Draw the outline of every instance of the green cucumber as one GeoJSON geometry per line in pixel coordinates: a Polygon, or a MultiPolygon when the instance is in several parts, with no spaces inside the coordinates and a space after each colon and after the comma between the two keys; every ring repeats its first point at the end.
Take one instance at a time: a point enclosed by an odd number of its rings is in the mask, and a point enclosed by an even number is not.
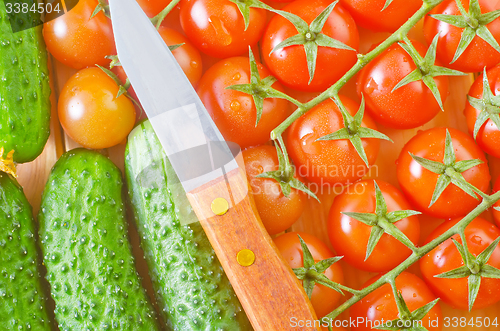
{"type": "MultiPolygon", "coordinates": [[[[51,111],[49,77],[46,48],[42,34],[42,26],[39,26],[13,33],[3,0],[0,0],[0,146],[7,152],[14,150],[14,161],[21,163],[32,161],[42,152],[49,136],[50,126],[50,115],[51,111]]],[[[26,21],[35,19],[32,12],[15,14],[17,19],[26,21]]],[[[37,2],[33,0],[25,0],[23,2],[28,3],[30,8],[37,2]]]]}
{"type": "Polygon", "coordinates": [[[153,331],[159,329],[156,315],[136,270],[127,233],[127,225],[122,197],[122,178],[120,170],[107,158],[97,152],[81,149],[77,149],[66,153],[60,158],[53,168],[43,194],[41,208],[39,216],[41,247],[53,298],[55,302],[55,316],[61,331],[72,330],[79,331],[124,330],[136,330],[153,331]]]}
{"type": "MultiPolygon", "coordinates": [[[[125,169],[130,198],[136,218],[137,227],[141,237],[141,243],[149,269],[158,304],[162,312],[163,318],[171,329],[180,331],[199,330],[213,331],[220,330],[236,331],[252,329],[248,320],[200,224],[181,225],[181,218],[195,217],[184,192],[149,122],[142,123],[130,133],[125,154],[125,169]]],[[[189,223],[192,219],[182,219],[189,223]]]]}
{"type": "Polygon", "coordinates": [[[39,270],[40,265],[35,242],[35,226],[31,208],[20,186],[10,175],[0,172],[0,322],[1,330],[51,330],[51,325],[46,307],[46,299],[42,288],[39,270]]]}

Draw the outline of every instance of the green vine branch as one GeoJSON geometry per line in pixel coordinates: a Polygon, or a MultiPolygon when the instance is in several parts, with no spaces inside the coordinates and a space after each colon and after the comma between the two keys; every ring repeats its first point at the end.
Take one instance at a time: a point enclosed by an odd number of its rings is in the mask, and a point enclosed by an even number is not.
{"type": "MultiPolygon", "coordinates": [[[[416,248],[408,258],[395,268],[385,274],[372,284],[354,293],[354,295],[343,303],[328,315],[326,315],[326,318],[333,320],[339,316],[343,312],[372,292],[384,285],[393,283],[397,277],[411,265],[416,262],[443,242],[458,234],[464,233],[465,228],[476,218],[480,216],[483,212],[492,207],[496,202],[500,201],[500,190],[494,194],[489,196],[485,196],[482,202],[472,211],[459,222],[445,232],[424,246],[416,248]]],[[[461,242],[465,242],[463,238],[461,242]]]]}

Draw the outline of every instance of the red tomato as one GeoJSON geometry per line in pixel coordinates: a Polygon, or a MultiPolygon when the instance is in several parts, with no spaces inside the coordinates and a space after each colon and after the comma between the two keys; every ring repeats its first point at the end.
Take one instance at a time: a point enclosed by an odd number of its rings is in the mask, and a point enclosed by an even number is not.
{"type": "Polygon", "coordinates": [[[180,33],[172,29],[161,26],[159,30],[160,35],[168,46],[184,44],[173,51],[172,53],[193,86],[196,87],[202,75],[202,59],[200,53],[186,37],[180,33]]]}
{"type": "MultiPolygon", "coordinates": [[[[422,81],[412,82],[392,92],[393,88],[406,76],[416,69],[414,62],[408,53],[400,45],[395,44],[369,63],[360,73],[357,80],[357,90],[359,95],[364,94],[367,109],[376,121],[386,126],[399,129],[406,129],[418,127],[426,123],[436,116],[441,110],[438,103],[430,90],[422,81]]],[[[435,78],[443,103],[448,95],[448,77],[440,76],[435,78]]],[[[426,48],[418,42],[412,40],[412,43],[421,55],[425,57],[426,48]]]]}
{"type": "Polygon", "coordinates": [[[66,83],[59,96],[58,109],[59,119],[66,133],[74,140],[86,148],[101,149],[111,147],[124,141],[134,126],[136,117],[134,105],[130,99],[123,95],[115,99],[119,89],[116,83],[99,68],[88,68],[80,71],[71,77],[66,83]]]}
{"type": "MultiPolygon", "coordinates": [[[[328,231],[331,243],[338,254],[344,256],[343,260],[359,269],[375,272],[387,271],[395,267],[411,255],[411,250],[388,234],[383,234],[369,258],[365,261],[367,246],[372,227],[345,215],[341,212],[375,213],[376,207],[375,185],[373,180],[366,180],[354,184],[346,188],[345,192],[336,197],[331,207],[328,219],[328,231]]],[[[401,192],[391,185],[381,180],[376,180],[387,204],[388,212],[404,210],[412,209],[401,192]]],[[[414,216],[393,223],[416,245],[419,241],[420,229],[418,217],[414,216]]]]}
{"type": "Polygon", "coordinates": [[[111,62],[104,56],[117,54],[114,42],[114,37],[110,20],[101,12],[91,19],[90,18],[94,10],[98,4],[98,0],[80,0],[76,6],[69,12],[59,17],[44,24],[43,33],[44,39],[49,52],[60,62],[75,69],[80,69],[98,64],[102,66],[106,66],[111,62]]]}
{"type": "MultiPolygon", "coordinates": [[[[293,123],[287,132],[287,149],[298,171],[298,175],[320,185],[327,185],[340,186],[357,181],[367,173],[368,169],[349,140],[315,141],[324,136],[330,134],[344,127],[344,122],[340,111],[332,99],[327,99],[309,111],[293,123]]],[[[374,164],[377,157],[380,143],[378,139],[362,139],[364,148],[370,165],[374,164]]],[[[359,105],[347,97],[341,96],[341,101],[352,116],[358,111],[359,105]]],[[[365,115],[361,126],[376,129],[376,125],[369,115],[365,115]]]]}
{"type": "MultiPolygon", "coordinates": [[[[468,310],[468,278],[462,278],[455,279],[445,278],[438,278],[433,276],[456,269],[464,265],[463,259],[452,240],[448,239],[422,258],[420,261],[420,269],[425,280],[432,290],[437,295],[445,302],[455,308],[459,309],[468,310]]],[[[465,232],[468,249],[476,257],[493,242],[496,238],[500,236],[500,231],[496,226],[481,218],[476,218],[466,227],[465,232]]],[[[479,292],[474,304],[473,309],[481,309],[492,305],[500,300],[500,280],[482,277],[479,292]]],[[[454,219],[444,223],[434,230],[427,239],[426,243],[431,241],[460,221],[460,219],[454,219]]],[[[500,269],[500,247],[497,246],[494,251],[487,264],[500,269]]],[[[452,237],[461,244],[462,242],[458,234],[452,237]]]]}
{"type": "MultiPolygon", "coordinates": [[[[441,32],[438,43],[437,50],[437,57],[448,67],[465,72],[478,72],[482,71],[484,67],[492,67],[500,62],[500,53],[482,39],[476,36],[461,56],[452,64],[451,64],[462,36],[463,28],[459,28],[433,18],[427,15],[424,22],[424,35],[429,45],[438,32],[441,32]]],[[[429,14],[461,15],[456,4],[456,0],[446,0],[432,10],[429,14]]],[[[479,0],[482,14],[500,9],[500,0],[479,0]]],[[[497,41],[500,42],[500,20],[497,19],[486,26],[497,41]]],[[[467,12],[469,8],[469,0],[460,0],[467,12]]]]}
{"type": "MultiPolygon", "coordinates": [[[[500,210],[493,209],[493,214],[495,221],[496,225],[500,227],[500,210]]],[[[496,182],[494,186],[494,192],[496,192],[500,191],[500,177],[499,177],[496,182]]],[[[500,201],[493,206],[500,209],[500,201]]]]}
{"type": "MultiPolygon", "coordinates": [[[[391,286],[392,285],[386,284],[369,294],[351,307],[350,312],[350,316],[351,320],[361,321],[359,323],[355,323],[351,330],[361,331],[372,330],[372,326],[378,326],[389,321],[394,320],[398,318],[398,311],[391,286]]],[[[436,299],[436,297],[420,278],[408,272],[402,272],[396,279],[396,288],[400,291],[410,311],[412,312],[419,308],[436,299]]],[[[440,305],[436,304],[422,320],[422,326],[431,331],[437,331],[441,330],[442,316],[440,305]]],[[[381,276],[376,276],[368,281],[363,287],[366,287],[378,280],[381,276]]]]}
{"type": "MultiPolygon", "coordinates": [[[[225,89],[234,84],[250,84],[250,72],[249,57],[236,57],[222,60],[214,65],[203,75],[198,88],[198,93],[206,108],[226,140],[237,143],[242,148],[262,144],[270,139],[270,132],[283,121],[285,120],[289,113],[289,103],[283,99],[268,98],[264,100],[263,112],[259,122],[256,127],[257,111],[252,96],[242,92],[225,89]]],[[[270,75],[265,67],[258,63],[258,69],[261,80],[270,75]]],[[[277,82],[273,84],[273,88],[283,92],[283,87],[277,82]]]]}
{"type": "Polygon", "coordinates": [[[153,17],[160,13],[171,1],[172,0],[137,0],[137,1],[141,7],[148,16],[152,18],[153,17]]]}
{"type": "Polygon", "coordinates": [[[289,197],[285,197],[278,182],[274,179],[258,178],[254,178],[259,174],[269,171],[275,171],[279,169],[279,163],[275,147],[267,145],[261,145],[244,150],[242,154],[244,159],[246,172],[252,191],[256,206],[262,221],[270,236],[284,231],[297,221],[303,212],[306,202],[306,198],[304,193],[296,189],[292,189],[289,197]]]}
{"type": "MultiPolygon", "coordinates": [[[[272,49],[281,42],[298,33],[293,24],[277,13],[271,20],[264,34],[261,45],[263,59],[273,75],[285,85],[295,89],[307,91],[323,91],[345,74],[357,61],[356,52],[349,50],[337,49],[326,47],[318,47],[316,67],[314,78],[309,85],[310,76],[308,70],[305,52],[303,45],[290,46],[277,50],[271,54],[272,49]]],[[[324,25],[322,33],[332,38],[336,39],[353,48],[358,50],[359,42],[359,35],[354,21],[350,15],[341,5],[337,4],[324,25]]],[[[296,0],[282,9],[297,15],[309,24],[332,2],[326,0],[296,0]]]]}
{"type": "MultiPolygon", "coordinates": [[[[446,134],[446,128],[433,128],[419,133],[408,142],[403,148],[397,162],[397,177],[402,190],[407,198],[416,209],[431,216],[442,218],[452,218],[465,215],[477,206],[481,200],[477,200],[472,197],[453,184],[449,185],[434,204],[429,207],[438,178],[438,175],[424,168],[411,158],[410,153],[437,162],[443,163],[446,134]]],[[[456,129],[448,128],[456,154],[456,161],[479,159],[485,162],[462,173],[465,180],[483,192],[489,192],[490,179],[489,168],[484,154],[470,136],[456,129]]]]}
{"type": "MultiPolygon", "coordinates": [[[[500,159],[500,129],[489,118],[477,133],[476,142],[483,151],[500,159]]],[[[486,72],[492,93],[496,96],[500,95],[500,66],[497,66],[486,72]]],[[[466,103],[465,113],[468,129],[470,134],[473,135],[476,121],[480,111],[471,106],[469,102],[466,103]]],[[[483,75],[480,75],[471,87],[469,93],[470,96],[480,100],[483,96],[483,75]]]]}
{"type": "Polygon", "coordinates": [[[387,8],[383,10],[386,0],[341,0],[341,4],[348,10],[358,25],[362,27],[375,31],[381,31],[394,32],[410,18],[422,5],[422,0],[394,0],[387,8]]]}
{"type": "Polygon", "coordinates": [[[208,55],[220,58],[225,58],[249,53],[248,52],[248,47],[257,43],[261,37],[265,27],[266,21],[266,10],[255,8],[250,8],[250,18],[248,27],[245,31],[245,26],[243,17],[235,3],[228,0],[191,0],[183,3],[180,12],[180,20],[182,28],[188,37],[198,49],[208,55]]]}
{"type": "MultiPolygon", "coordinates": [[[[315,261],[318,262],[335,256],[325,244],[321,240],[314,236],[306,233],[298,232],[289,232],[274,239],[274,242],[281,254],[288,263],[291,268],[300,268],[304,266],[303,261],[303,254],[301,245],[298,236],[300,235],[309,249],[315,261]]],[[[311,301],[316,314],[320,318],[326,315],[335,309],[342,295],[334,290],[322,285],[316,284],[311,297],[311,301]]],[[[343,272],[339,263],[335,263],[325,271],[326,277],[336,283],[342,284],[344,280],[343,272]]]]}

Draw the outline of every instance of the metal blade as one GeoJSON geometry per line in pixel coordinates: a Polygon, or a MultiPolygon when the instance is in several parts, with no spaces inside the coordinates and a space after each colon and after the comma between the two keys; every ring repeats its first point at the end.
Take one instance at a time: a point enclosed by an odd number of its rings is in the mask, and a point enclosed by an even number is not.
{"type": "Polygon", "coordinates": [[[109,4],[116,45],[119,59],[164,149],[186,192],[191,191],[239,167],[234,158],[240,148],[226,142],[208,113],[191,84],[180,67],[169,49],[149,19],[135,0],[110,0],[109,4]]]}

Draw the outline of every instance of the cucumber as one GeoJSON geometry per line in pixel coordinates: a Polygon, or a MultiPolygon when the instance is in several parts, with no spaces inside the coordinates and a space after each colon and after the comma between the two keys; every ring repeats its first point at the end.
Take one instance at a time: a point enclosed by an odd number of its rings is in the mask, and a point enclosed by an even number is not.
{"type": "Polygon", "coordinates": [[[136,217],[136,223],[158,303],[164,319],[170,329],[183,331],[196,330],[214,331],[219,330],[235,331],[252,329],[248,320],[200,224],[181,225],[181,218],[188,223],[195,217],[184,192],[149,121],[140,124],[130,133],[125,154],[125,170],[131,203],[136,217]]]}
{"type": "Polygon", "coordinates": [[[156,314],[137,274],[127,233],[127,225],[122,197],[122,178],[120,170],[107,158],[96,152],[83,149],[77,149],[64,154],[53,167],[42,197],[41,211],[39,215],[41,247],[53,298],[55,302],[55,316],[61,331],[72,330],[78,331],[124,330],[140,330],[151,331],[158,330],[158,323],[156,314]]]}
{"type": "Polygon", "coordinates": [[[0,322],[1,330],[51,330],[51,325],[46,307],[46,299],[42,288],[39,270],[40,265],[35,242],[35,226],[31,208],[19,184],[10,176],[0,171],[0,322]]]}
{"type": "MultiPolygon", "coordinates": [[[[42,25],[14,33],[8,19],[4,0],[0,0],[0,148],[4,146],[5,152],[15,151],[14,156],[14,161],[21,163],[32,161],[42,152],[50,133],[50,114],[51,110],[50,97],[49,74],[47,64],[47,55],[44,40],[42,34],[42,25]]],[[[21,13],[16,14],[16,19],[26,21],[37,19],[31,11],[25,14],[21,13]]],[[[35,4],[36,0],[24,0],[23,2],[28,3],[30,8],[35,4]]]]}

